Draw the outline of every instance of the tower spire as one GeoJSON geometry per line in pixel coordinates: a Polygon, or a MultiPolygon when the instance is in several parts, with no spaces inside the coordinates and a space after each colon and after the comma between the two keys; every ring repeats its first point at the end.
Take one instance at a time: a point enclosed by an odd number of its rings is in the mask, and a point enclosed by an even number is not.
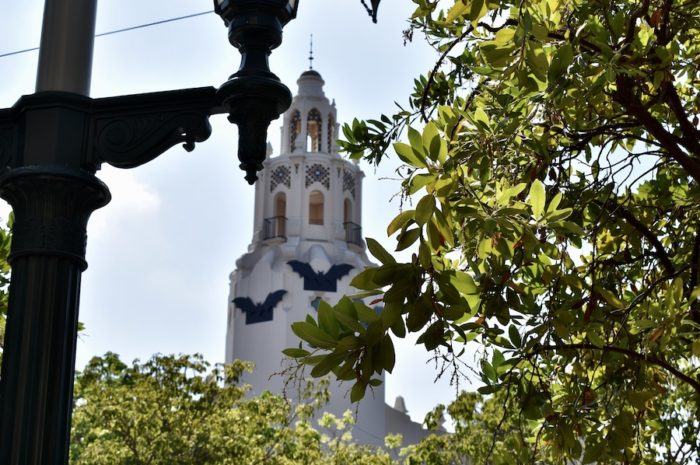
{"type": "Polygon", "coordinates": [[[309,61],[309,69],[312,70],[313,68],[313,59],[314,61],[313,52],[313,34],[310,34],[310,42],[309,61]]]}

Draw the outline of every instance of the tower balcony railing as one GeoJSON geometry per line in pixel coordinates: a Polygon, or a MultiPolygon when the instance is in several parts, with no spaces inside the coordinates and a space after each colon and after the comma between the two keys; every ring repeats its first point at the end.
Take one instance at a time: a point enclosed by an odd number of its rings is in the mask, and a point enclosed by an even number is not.
{"type": "Polygon", "coordinates": [[[345,232],[345,239],[347,243],[354,244],[359,246],[363,246],[362,233],[362,227],[352,222],[345,222],[343,224],[345,232]]]}
{"type": "Polygon", "coordinates": [[[276,216],[263,219],[263,240],[278,238],[286,239],[286,226],[287,218],[283,216],[276,216]]]}

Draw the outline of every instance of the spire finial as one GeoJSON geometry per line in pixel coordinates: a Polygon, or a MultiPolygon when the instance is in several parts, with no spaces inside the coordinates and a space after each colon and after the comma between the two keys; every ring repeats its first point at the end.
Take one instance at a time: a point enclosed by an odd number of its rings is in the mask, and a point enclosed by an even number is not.
{"type": "Polygon", "coordinates": [[[313,68],[313,59],[314,61],[313,52],[313,34],[310,34],[310,43],[309,62],[309,69],[312,70],[313,68]]]}

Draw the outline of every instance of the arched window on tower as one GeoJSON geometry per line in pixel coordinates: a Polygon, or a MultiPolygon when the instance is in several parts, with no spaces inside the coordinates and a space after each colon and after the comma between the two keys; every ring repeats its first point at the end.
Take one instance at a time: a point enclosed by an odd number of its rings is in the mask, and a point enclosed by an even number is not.
{"type": "Polygon", "coordinates": [[[332,113],[329,113],[328,118],[328,125],[327,130],[328,136],[327,151],[329,154],[332,153],[332,148],[335,141],[334,131],[335,129],[335,124],[332,113]]]}
{"type": "Polygon", "coordinates": [[[349,198],[345,198],[343,206],[343,225],[345,232],[345,238],[346,242],[362,246],[362,234],[361,227],[357,224],[353,222],[352,206],[352,202],[349,198]]]}
{"type": "Polygon", "coordinates": [[[298,137],[301,132],[301,116],[299,111],[295,110],[292,114],[290,121],[290,151],[294,152],[297,147],[297,141],[298,137]]]}
{"type": "Polygon", "coordinates": [[[307,120],[307,150],[310,152],[318,152],[321,150],[322,138],[322,118],[320,112],[315,108],[310,110],[307,120]]]}
{"type": "Polygon", "coordinates": [[[324,224],[324,197],[322,192],[315,190],[310,193],[309,200],[309,224],[322,225],[324,224]]]}
{"type": "Polygon", "coordinates": [[[285,239],[286,235],[286,194],[283,192],[278,192],[273,199],[273,216],[264,219],[263,228],[263,239],[266,240],[280,237],[285,239]]]}
{"type": "Polygon", "coordinates": [[[352,222],[352,204],[350,200],[351,199],[346,198],[344,201],[344,220],[342,220],[346,223],[352,222]]]}
{"type": "Polygon", "coordinates": [[[277,230],[277,235],[282,237],[286,236],[286,194],[283,192],[278,192],[275,197],[275,203],[274,207],[277,230]]]}

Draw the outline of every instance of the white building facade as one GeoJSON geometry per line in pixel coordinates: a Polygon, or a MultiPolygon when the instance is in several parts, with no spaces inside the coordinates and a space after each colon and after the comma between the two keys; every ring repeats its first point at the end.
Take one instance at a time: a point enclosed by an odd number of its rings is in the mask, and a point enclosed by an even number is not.
{"type": "MultiPolygon", "coordinates": [[[[280,393],[285,385],[282,376],[271,376],[282,371],[282,349],[298,346],[299,341],[290,328],[291,324],[315,313],[320,298],[334,305],[342,296],[358,292],[349,286],[352,276],[371,264],[366,254],[362,233],[362,172],[357,164],[339,157],[335,143],[339,130],[336,108],[324,95],[322,76],[314,70],[307,70],[297,80],[299,88],[290,108],[283,116],[281,135],[281,153],[274,157],[268,156],[255,187],[255,205],[253,238],[247,253],[237,260],[235,272],[231,273],[226,346],[226,362],[238,359],[253,361],[256,366],[255,372],[244,379],[258,393],[264,390],[280,393]]],[[[339,416],[347,409],[357,411],[357,422],[353,431],[354,440],[361,443],[383,445],[384,436],[389,433],[403,433],[407,440],[422,437],[425,432],[407,416],[402,400],[399,410],[385,405],[383,385],[368,393],[358,407],[349,404],[348,384],[339,385],[331,383],[331,401],[326,410],[339,416]]]]}

